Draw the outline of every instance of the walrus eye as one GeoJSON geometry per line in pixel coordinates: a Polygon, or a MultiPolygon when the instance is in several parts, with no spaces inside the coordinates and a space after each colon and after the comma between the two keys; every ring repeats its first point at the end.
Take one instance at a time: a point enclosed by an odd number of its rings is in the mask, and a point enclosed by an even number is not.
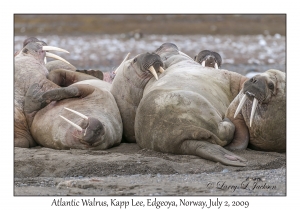
{"type": "Polygon", "coordinates": [[[134,64],[137,60],[137,58],[134,58],[133,62],[134,64]]]}
{"type": "Polygon", "coordinates": [[[269,83],[268,86],[269,89],[273,91],[274,89],[274,84],[273,83],[269,83]]]}

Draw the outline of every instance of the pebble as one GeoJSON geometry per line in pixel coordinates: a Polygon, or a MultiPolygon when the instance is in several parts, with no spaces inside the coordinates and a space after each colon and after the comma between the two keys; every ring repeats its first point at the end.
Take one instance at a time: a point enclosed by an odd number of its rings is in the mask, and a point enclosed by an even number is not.
{"type": "Polygon", "coordinates": [[[224,169],[223,168],[222,173],[226,173],[230,171],[228,169],[224,169]]]}

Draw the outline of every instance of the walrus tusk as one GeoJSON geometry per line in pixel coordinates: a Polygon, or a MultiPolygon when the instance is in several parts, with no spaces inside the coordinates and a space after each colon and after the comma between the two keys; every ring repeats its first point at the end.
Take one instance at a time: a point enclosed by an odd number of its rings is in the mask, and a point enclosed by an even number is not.
{"type": "Polygon", "coordinates": [[[205,66],[205,62],[204,60],[201,64],[204,68],[205,66]]]}
{"type": "Polygon", "coordinates": [[[114,72],[116,74],[118,70],[121,66],[128,58],[130,54],[131,53],[128,53],[121,63],[114,72]]]}
{"type": "Polygon", "coordinates": [[[67,122],[69,123],[73,126],[78,130],[82,132],[83,129],[81,127],[74,123],[64,117],[60,115],[59,116],[67,122]]]}
{"type": "Polygon", "coordinates": [[[258,102],[259,101],[255,98],[254,98],[251,112],[250,121],[250,127],[251,127],[253,120],[253,119],[256,109],[258,102]]]}
{"type": "Polygon", "coordinates": [[[241,100],[238,106],[234,115],[234,119],[235,118],[242,108],[247,98],[247,97],[244,93],[244,95],[241,100]]]}
{"type": "Polygon", "coordinates": [[[157,81],[158,79],[158,77],[156,72],[153,66],[150,66],[149,71],[153,74],[156,79],[157,81]]]}
{"type": "Polygon", "coordinates": [[[215,63],[215,69],[218,69],[218,65],[219,64],[215,63]]]}
{"type": "Polygon", "coordinates": [[[86,119],[87,121],[88,117],[87,116],[83,114],[69,108],[65,107],[63,108],[67,110],[68,110],[76,114],[84,119],[86,119]]]}
{"type": "Polygon", "coordinates": [[[44,46],[41,48],[45,51],[51,51],[51,50],[53,51],[57,51],[69,53],[69,52],[63,49],[57,47],[49,46],[44,46]]]}
{"type": "Polygon", "coordinates": [[[46,52],[46,56],[49,57],[60,60],[68,64],[71,64],[69,62],[59,56],[56,55],[52,53],[46,52]]]}
{"type": "Polygon", "coordinates": [[[45,65],[47,62],[47,58],[45,56],[44,61],[45,65]]]}
{"type": "Polygon", "coordinates": [[[164,69],[161,67],[160,66],[159,72],[162,73],[164,72],[164,69]]]}

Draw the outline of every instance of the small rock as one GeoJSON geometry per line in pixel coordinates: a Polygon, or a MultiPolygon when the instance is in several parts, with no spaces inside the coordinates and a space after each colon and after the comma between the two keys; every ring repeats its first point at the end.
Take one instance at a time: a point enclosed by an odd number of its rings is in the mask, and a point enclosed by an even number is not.
{"type": "Polygon", "coordinates": [[[230,171],[227,169],[223,169],[221,173],[226,173],[230,171]]]}

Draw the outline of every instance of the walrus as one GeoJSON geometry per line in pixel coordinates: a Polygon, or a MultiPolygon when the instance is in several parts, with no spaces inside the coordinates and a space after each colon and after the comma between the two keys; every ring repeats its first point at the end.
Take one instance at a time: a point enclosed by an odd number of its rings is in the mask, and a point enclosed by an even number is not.
{"type": "Polygon", "coordinates": [[[47,46],[47,43],[43,41],[38,39],[35,37],[30,37],[26,38],[23,42],[23,47],[25,47],[28,43],[33,42],[40,43],[44,46],[47,46]]]}
{"type": "MultiPolygon", "coordinates": [[[[56,58],[55,55],[52,54],[48,52],[48,53],[47,57],[51,57],[60,60],[53,60],[49,62],[48,62],[46,57],[45,56],[44,62],[48,71],[49,72],[53,71],[51,70],[61,69],[79,72],[94,76],[95,77],[99,79],[103,80],[103,73],[101,70],[97,70],[89,69],[90,70],[82,69],[78,69],[70,63],[67,61],[61,58],[56,58]]],[[[40,40],[35,37],[27,37],[23,42],[23,47],[25,47],[28,43],[33,42],[39,43],[43,45],[43,46],[47,46],[48,44],[44,41],[40,40]]],[[[69,53],[70,52],[63,50],[59,50],[61,51],[69,53]]],[[[19,51],[14,54],[16,55],[21,51],[19,51]]]]}
{"type": "Polygon", "coordinates": [[[256,150],[280,152],[284,152],[286,149],[286,76],[284,72],[273,69],[267,71],[256,75],[244,83],[243,88],[238,95],[229,106],[225,116],[234,124],[236,128],[233,141],[226,147],[231,150],[244,149],[248,147],[256,150]]]}
{"type": "Polygon", "coordinates": [[[51,56],[60,59],[65,60],[58,56],[54,56],[46,51],[55,50],[65,51],[65,50],[58,48],[50,46],[43,46],[43,44],[39,42],[29,42],[14,58],[14,90],[15,88],[14,97],[14,142],[15,146],[22,147],[31,147],[36,145],[36,142],[32,138],[29,128],[27,124],[25,115],[24,110],[23,111],[26,92],[33,83],[38,82],[43,85],[45,89],[55,88],[58,86],[46,79],[48,72],[45,67],[44,60],[45,56],[51,56]]]}
{"type": "Polygon", "coordinates": [[[245,166],[245,159],[236,155],[222,147],[226,145],[232,140],[234,132],[234,125],[229,120],[225,118],[225,113],[230,103],[240,91],[243,83],[247,78],[237,73],[224,70],[219,70],[201,66],[191,58],[180,52],[175,44],[171,43],[165,43],[153,53],[146,53],[138,55],[133,59],[126,61],[118,73],[113,83],[118,81],[119,72],[123,74],[119,77],[126,79],[130,85],[126,86],[127,90],[123,92],[119,87],[120,98],[129,104],[134,102],[134,106],[126,106],[128,115],[123,117],[129,118],[122,119],[124,124],[129,120],[134,126],[133,130],[137,144],[142,148],[150,149],[161,152],[186,155],[196,155],[206,159],[220,162],[227,165],[240,166],[245,166]],[[148,70],[149,66],[153,66],[155,71],[156,77],[151,75],[148,70]],[[161,66],[165,70],[160,72],[161,66]]]}
{"type": "MultiPolygon", "coordinates": [[[[103,150],[120,144],[122,137],[122,120],[116,103],[114,98],[110,92],[110,84],[97,78],[93,79],[83,80],[70,85],[66,88],[76,87],[80,92],[80,97],[73,97],[72,92],[70,99],[67,95],[61,100],[55,99],[45,107],[38,111],[32,107],[41,107],[45,100],[63,95],[62,88],[56,88],[39,94],[40,87],[36,83],[27,91],[24,108],[28,114],[36,111],[32,123],[28,122],[31,134],[37,143],[45,147],[56,149],[82,149],[103,150]]],[[[48,74],[57,82],[62,81],[61,76],[54,71],[48,74]]],[[[67,77],[73,78],[79,75],[83,77],[88,77],[88,75],[75,72],[68,72],[67,77]]]]}
{"type": "Polygon", "coordinates": [[[118,144],[121,138],[122,127],[121,120],[117,106],[112,96],[109,91],[109,84],[103,82],[92,76],[73,71],[63,70],[53,70],[49,75],[43,60],[47,53],[44,51],[52,48],[36,42],[29,42],[15,58],[15,102],[14,145],[18,147],[31,147],[40,144],[51,148],[60,149],[76,148],[87,149],[102,149],[118,144]],[[70,126],[76,127],[76,130],[69,127],[65,121],[72,122],[70,126]],[[63,80],[65,83],[66,87],[60,87],[63,80]],[[56,82],[50,81],[47,76],[51,79],[56,82]],[[81,116],[81,121],[77,118],[81,116]],[[107,119],[112,120],[107,123],[107,119]],[[60,113],[61,117],[56,114],[60,113]],[[98,104],[99,101],[103,104],[98,104]]]}
{"type": "Polygon", "coordinates": [[[66,70],[75,71],[77,70],[77,68],[71,64],[66,63],[60,60],[55,60],[45,63],[45,66],[50,73],[53,70],[62,69],[66,70]]]}
{"type": "Polygon", "coordinates": [[[166,43],[161,46],[156,52],[163,60],[165,71],[159,76],[158,80],[150,80],[145,87],[142,98],[137,109],[134,128],[137,142],[140,147],[162,152],[185,155],[196,155],[206,159],[219,162],[226,165],[239,166],[245,166],[245,159],[234,154],[222,147],[231,142],[235,128],[233,124],[225,117],[225,113],[230,103],[240,91],[244,82],[247,78],[237,73],[225,70],[206,67],[202,67],[196,62],[180,53],[172,44],[166,43]]]}
{"type": "Polygon", "coordinates": [[[219,69],[220,68],[222,63],[222,59],[219,53],[208,50],[201,50],[194,58],[194,60],[200,64],[204,67],[211,67],[217,69],[219,69]]]}
{"type": "Polygon", "coordinates": [[[115,71],[115,76],[111,87],[111,91],[117,103],[121,116],[123,124],[123,139],[125,142],[129,142],[133,143],[136,142],[134,130],[135,113],[139,103],[142,97],[144,88],[147,83],[153,78],[158,79],[158,74],[164,71],[163,67],[163,63],[159,55],[151,53],[144,53],[127,60],[129,54],[126,56],[120,65],[115,71]]]}
{"type": "MultiPolygon", "coordinates": [[[[47,43],[44,41],[40,40],[35,37],[28,37],[30,38],[26,38],[23,42],[23,48],[20,50],[16,52],[15,52],[14,56],[17,56],[22,50],[26,45],[32,42],[38,43],[42,45],[43,46],[47,46],[47,43]]],[[[47,54],[44,59],[44,63],[47,63],[47,57],[48,57],[60,60],[60,62],[69,64],[70,66],[71,64],[69,62],[62,58],[45,50],[47,53],[45,54],[47,54]]],[[[60,48],[52,47],[51,51],[52,50],[55,50],[67,53],[69,53],[69,52],[65,50],[60,48]]]]}

